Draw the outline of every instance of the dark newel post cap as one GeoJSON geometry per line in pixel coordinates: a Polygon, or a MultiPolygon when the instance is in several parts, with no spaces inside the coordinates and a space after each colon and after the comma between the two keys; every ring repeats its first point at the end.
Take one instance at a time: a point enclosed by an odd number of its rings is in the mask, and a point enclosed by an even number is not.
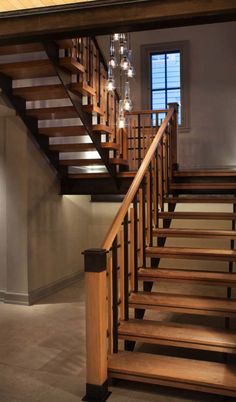
{"type": "Polygon", "coordinates": [[[106,257],[107,251],[104,249],[100,249],[92,248],[94,249],[89,249],[85,250],[82,254],[84,255],[84,262],[85,272],[101,272],[106,270],[106,257]]]}
{"type": "Polygon", "coordinates": [[[174,103],[168,103],[168,108],[174,108],[178,113],[179,106],[179,104],[177,103],[172,102],[174,103]]]}

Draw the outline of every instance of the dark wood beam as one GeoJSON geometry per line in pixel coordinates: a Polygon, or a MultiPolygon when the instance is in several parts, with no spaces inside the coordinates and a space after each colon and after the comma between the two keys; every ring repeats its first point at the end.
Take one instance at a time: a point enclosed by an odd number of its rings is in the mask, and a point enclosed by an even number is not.
{"type": "Polygon", "coordinates": [[[133,0],[127,1],[121,0],[119,1],[100,1],[63,6],[44,8],[38,10],[9,13],[1,13],[0,24],[0,44],[7,44],[34,41],[40,41],[48,39],[49,34],[55,38],[68,37],[76,35],[94,35],[110,33],[116,31],[129,31],[164,28],[215,22],[231,21],[236,20],[236,0],[230,0],[139,0],[133,0]]]}
{"type": "Polygon", "coordinates": [[[87,179],[79,179],[67,178],[61,180],[61,194],[74,195],[72,194],[85,195],[95,195],[99,194],[102,195],[106,194],[110,195],[111,194],[115,195],[122,194],[126,194],[132,182],[132,178],[118,178],[117,181],[118,186],[113,182],[115,181],[111,178],[87,179]]]}

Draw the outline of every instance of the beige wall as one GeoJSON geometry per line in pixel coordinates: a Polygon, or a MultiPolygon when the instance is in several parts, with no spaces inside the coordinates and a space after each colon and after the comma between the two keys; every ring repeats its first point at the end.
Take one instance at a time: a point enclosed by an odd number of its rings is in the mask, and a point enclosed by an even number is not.
{"type": "Polygon", "coordinates": [[[91,213],[89,229],[89,235],[90,241],[89,246],[93,248],[99,248],[102,244],[116,214],[121,204],[119,203],[100,203],[92,202],[91,205],[91,213]]]}
{"type": "Polygon", "coordinates": [[[26,128],[10,109],[3,107],[0,119],[0,252],[0,295],[7,301],[27,302],[29,294],[39,295],[39,291],[59,283],[63,280],[78,276],[78,273],[83,271],[83,259],[81,253],[89,244],[89,235],[88,231],[90,215],[90,207],[89,196],[59,196],[60,188],[55,172],[27,134],[26,128]]]}
{"type": "MultiPolygon", "coordinates": [[[[140,50],[142,45],[180,41],[189,41],[190,105],[190,131],[183,133],[179,133],[179,165],[184,168],[195,167],[209,167],[231,165],[236,167],[236,138],[235,134],[236,118],[236,99],[235,95],[236,81],[235,67],[236,63],[236,43],[235,38],[236,22],[225,23],[149,31],[132,33],[132,44],[136,75],[132,87],[132,96],[135,110],[142,108],[141,71],[143,63],[140,50]]],[[[99,37],[99,41],[106,54],[108,48],[108,37],[99,37]]]]}

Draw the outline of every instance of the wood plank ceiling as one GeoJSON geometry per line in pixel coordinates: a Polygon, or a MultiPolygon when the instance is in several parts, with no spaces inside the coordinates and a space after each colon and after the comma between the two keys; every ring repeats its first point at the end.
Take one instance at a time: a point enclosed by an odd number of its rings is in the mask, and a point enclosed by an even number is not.
{"type": "Polygon", "coordinates": [[[90,1],[95,1],[93,0],[73,0],[75,1],[69,0],[1,0],[0,3],[0,12],[4,12],[11,11],[29,9],[40,7],[46,7],[60,5],[64,5],[76,3],[84,3],[90,1]]]}

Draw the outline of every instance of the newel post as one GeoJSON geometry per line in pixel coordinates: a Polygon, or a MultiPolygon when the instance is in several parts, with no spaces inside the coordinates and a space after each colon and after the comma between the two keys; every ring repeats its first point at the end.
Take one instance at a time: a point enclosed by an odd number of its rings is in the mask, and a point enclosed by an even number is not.
{"type": "Polygon", "coordinates": [[[174,108],[174,113],[172,121],[171,140],[171,156],[172,166],[171,165],[172,171],[178,169],[177,156],[177,142],[178,122],[178,116],[179,104],[177,103],[168,103],[168,107],[170,108],[174,108]]]}
{"type": "Polygon", "coordinates": [[[93,402],[103,402],[109,397],[107,375],[107,303],[106,298],[107,294],[106,277],[106,250],[100,249],[89,249],[84,251],[85,273],[86,310],[86,357],[87,367],[86,371],[87,375],[86,380],[86,395],[83,399],[84,401],[93,402]]]}

